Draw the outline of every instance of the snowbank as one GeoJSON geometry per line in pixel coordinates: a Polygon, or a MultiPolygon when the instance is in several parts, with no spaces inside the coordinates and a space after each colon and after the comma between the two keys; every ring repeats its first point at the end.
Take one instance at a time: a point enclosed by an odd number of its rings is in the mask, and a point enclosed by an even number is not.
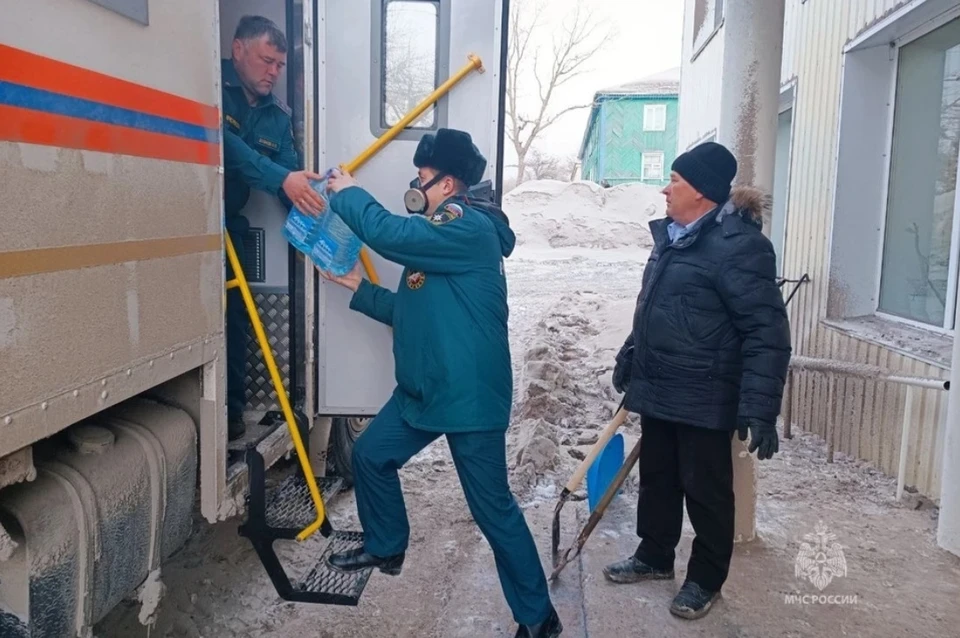
{"type": "Polygon", "coordinates": [[[613,261],[637,258],[648,251],[652,244],[648,223],[652,219],[665,216],[665,199],[657,187],[639,184],[622,185],[604,190],[596,184],[582,181],[569,183],[550,180],[536,180],[523,183],[504,197],[503,206],[517,235],[517,248],[514,257],[520,259],[550,259],[580,257],[613,261]]]}
{"type": "Polygon", "coordinates": [[[552,471],[569,469],[586,454],[597,439],[597,433],[612,417],[619,400],[611,384],[613,360],[631,326],[634,301],[630,299],[609,300],[600,294],[578,291],[561,297],[538,324],[538,336],[522,356],[523,364],[519,380],[520,391],[514,417],[515,452],[512,457],[512,485],[521,492],[535,486],[552,471]]]}

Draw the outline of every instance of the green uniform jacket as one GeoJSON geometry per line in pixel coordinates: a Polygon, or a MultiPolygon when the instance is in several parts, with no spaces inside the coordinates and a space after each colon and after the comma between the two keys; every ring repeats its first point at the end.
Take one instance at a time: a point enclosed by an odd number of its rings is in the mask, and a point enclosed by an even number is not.
{"type": "Polygon", "coordinates": [[[503,259],[513,251],[516,237],[504,221],[459,197],[446,201],[433,216],[399,216],[391,214],[361,187],[350,187],[331,197],[330,206],[371,249],[386,258],[405,267],[397,293],[363,280],[349,307],[392,327],[397,386],[393,394],[400,405],[402,419],[414,428],[445,433],[506,430],[510,420],[513,382],[508,337],[507,290],[503,259]]]}
{"type": "Polygon", "coordinates": [[[222,84],[224,159],[224,193],[226,218],[237,215],[249,199],[250,188],[255,188],[278,196],[288,209],[291,205],[282,190],[282,184],[290,172],[299,169],[300,163],[294,144],[290,109],[273,95],[266,96],[255,106],[251,106],[247,100],[232,61],[222,59],[222,84]]]}

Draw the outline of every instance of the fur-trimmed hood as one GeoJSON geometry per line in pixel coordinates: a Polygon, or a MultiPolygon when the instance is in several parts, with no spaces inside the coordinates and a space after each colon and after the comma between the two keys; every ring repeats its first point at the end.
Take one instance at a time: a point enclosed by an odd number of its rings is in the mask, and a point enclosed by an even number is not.
{"type": "Polygon", "coordinates": [[[722,207],[717,216],[718,223],[722,223],[723,219],[732,214],[739,214],[743,220],[762,229],[763,219],[766,213],[768,216],[772,208],[772,197],[761,189],[751,186],[742,185],[733,187],[729,199],[722,207]]]}

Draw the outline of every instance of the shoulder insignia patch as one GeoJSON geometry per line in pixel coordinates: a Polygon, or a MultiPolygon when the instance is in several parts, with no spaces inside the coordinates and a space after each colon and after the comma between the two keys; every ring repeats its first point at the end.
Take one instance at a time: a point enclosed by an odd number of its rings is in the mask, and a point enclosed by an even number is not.
{"type": "Polygon", "coordinates": [[[425,273],[418,271],[412,271],[407,274],[406,280],[407,286],[412,290],[418,290],[425,284],[425,273]]]}
{"type": "Polygon", "coordinates": [[[430,221],[435,225],[442,225],[463,217],[463,210],[459,205],[452,203],[446,205],[443,209],[437,211],[432,215],[430,217],[430,221]]]}
{"type": "Polygon", "coordinates": [[[240,125],[238,121],[233,117],[230,115],[225,115],[225,119],[228,124],[235,128],[239,130],[240,129],[240,125]]]}

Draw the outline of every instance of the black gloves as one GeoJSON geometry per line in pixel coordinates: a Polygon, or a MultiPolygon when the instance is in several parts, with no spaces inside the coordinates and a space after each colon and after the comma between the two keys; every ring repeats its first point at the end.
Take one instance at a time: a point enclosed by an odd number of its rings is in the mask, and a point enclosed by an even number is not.
{"type": "Polygon", "coordinates": [[[630,384],[634,350],[632,345],[619,353],[616,359],[616,364],[613,373],[613,385],[616,391],[621,394],[625,393],[630,384]]]}
{"type": "Polygon", "coordinates": [[[763,460],[772,458],[779,448],[779,439],[775,424],[765,422],[752,418],[747,417],[739,419],[738,428],[740,441],[745,441],[747,437],[747,431],[750,430],[750,444],[747,450],[751,453],[758,449],[757,459],[763,460]]]}

